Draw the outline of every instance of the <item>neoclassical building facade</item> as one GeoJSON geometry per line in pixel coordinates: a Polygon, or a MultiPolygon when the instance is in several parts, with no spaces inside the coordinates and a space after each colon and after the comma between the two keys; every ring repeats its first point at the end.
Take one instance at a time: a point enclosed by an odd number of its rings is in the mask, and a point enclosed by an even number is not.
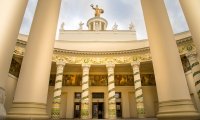
{"type": "Polygon", "coordinates": [[[14,1],[3,1],[3,3],[0,8],[10,14],[5,15],[0,12],[1,25],[3,30],[0,35],[1,42],[0,47],[0,110],[0,117],[10,120],[23,119],[64,119],[68,118],[73,119],[121,119],[144,118],[157,118],[160,120],[200,120],[200,92],[199,39],[200,26],[197,21],[200,17],[200,13],[194,12],[200,10],[200,4],[198,0],[189,1],[185,0],[180,0],[181,5],[185,14],[190,30],[182,33],[173,34],[164,4],[164,0],[141,0],[148,36],[148,40],[142,40],[138,41],[136,38],[136,32],[132,23],[128,30],[118,30],[117,25],[113,26],[113,30],[106,30],[108,23],[105,18],[99,17],[103,10],[97,6],[92,8],[96,11],[95,16],[87,21],[88,30],[83,30],[81,22],[79,30],[64,30],[64,24],[61,25],[59,33],[59,40],[55,40],[55,36],[61,0],[39,0],[29,36],[20,34],[18,35],[20,25],[28,0],[14,1]]]}

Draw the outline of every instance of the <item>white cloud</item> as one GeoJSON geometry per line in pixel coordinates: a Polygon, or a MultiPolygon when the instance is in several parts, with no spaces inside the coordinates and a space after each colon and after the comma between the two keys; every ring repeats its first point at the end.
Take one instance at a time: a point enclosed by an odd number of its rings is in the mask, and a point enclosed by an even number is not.
{"type": "Polygon", "coordinates": [[[185,18],[180,5],[179,0],[165,0],[165,4],[167,9],[168,15],[173,29],[174,33],[177,33],[189,30],[189,29],[186,22],[185,18]]]}
{"type": "MultiPolygon", "coordinates": [[[[92,18],[94,16],[94,12],[89,5],[94,4],[94,5],[98,4],[100,8],[103,8],[105,12],[102,16],[103,17],[108,21],[108,29],[111,29],[115,22],[118,24],[118,28],[123,30],[128,28],[129,25],[132,21],[135,25],[136,30],[138,39],[146,39],[147,35],[145,26],[144,21],[140,0],[62,0],[61,10],[58,25],[58,30],[62,22],[65,22],[65,29],[70,30],[74,30],[78,29],[78,25],[80,21],[84,22],[85,23],[83,28],[87,30],[87,26],[86,24],[88,19],[92,18]]],[[[172,0],[165,0],[165,1],[172,26],[175,33],[184,31],[188,30],[184,17],[179,4],[178,0],[174,0],[171,2],[172,0]]],[[[24,19],[20,32],[20,33],[24,34],[28,34],[30,30],[30,26],[32,21],[32,19],[37,1],[38,0],[29,0],[29,4],[24,19]]]]}
{"type": "Polygon", "coordinates": [[[25,13],[23,21],[21,26],[20,33],[25,34],[29,34],[31,25],[33,18],[35,10],[37,3],[38,0],[29,0],[25,13]]]}

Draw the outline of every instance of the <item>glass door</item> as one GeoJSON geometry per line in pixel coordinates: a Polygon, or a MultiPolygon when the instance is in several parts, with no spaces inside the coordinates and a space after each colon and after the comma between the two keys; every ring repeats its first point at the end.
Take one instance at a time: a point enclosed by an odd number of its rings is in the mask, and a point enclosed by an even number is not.
{"type": "Polygon", "coordinates": [[[81,113],[81,103],[79,102],[75,102],[74,105],[74,118],[80,118],[81,116],[80,117],[81,113]]]}
{"type": "Polygon", "coordinates": [[[116,105],[116,110],[117,118],[121,118],[122,116],[121,103],[122,102],[117,102],[116,105]]]}
{"type": "Polygon", "coordinates": [[[102,119],[104,115],[104,103],[102,102],[93,102],[92,107],[92,118],[98,119],[102,119]]]}

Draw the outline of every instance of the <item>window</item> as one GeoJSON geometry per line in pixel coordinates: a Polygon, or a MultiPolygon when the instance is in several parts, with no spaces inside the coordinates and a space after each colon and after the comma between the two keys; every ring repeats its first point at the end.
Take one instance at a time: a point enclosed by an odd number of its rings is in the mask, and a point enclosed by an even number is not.
{"type": "Polygon", "coordinates": [[[116,100],[117,99],[121,98],[121,92],[116,92],[115,95],[116,100]]]}
{"type": "Polygon", "coordinates": [[[76,92],[75,95],[75,99],[81,99],[81,93],[76,92]]]}
{"type": "Polygon", "coordinates": [[[104,98],[104,93],[92,93],[92,98],[104,98]]]}

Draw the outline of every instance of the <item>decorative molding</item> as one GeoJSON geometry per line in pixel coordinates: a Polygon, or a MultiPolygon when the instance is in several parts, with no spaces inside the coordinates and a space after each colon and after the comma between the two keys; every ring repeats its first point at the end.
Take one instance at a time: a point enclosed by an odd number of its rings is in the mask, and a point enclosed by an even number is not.
{"type": "MultiPolygon", "coordinates": [[[[56,48],[55,47],[54,52],[52,60],[54,62],[62,61],[69,64],[82,64],[101,65],[105,65],[109,63],[118,64],[129,64],[133,62],[138,61],[142,62],[151,61],[152,59],[150,52],[150,48],[149,47],[145,47],[143,48],[136,49],[117,51],[81,51],[71,50],[67,50],[56,48]]],[[[178,48],[180,55],[184,55],[187,53],[193,52],[196,51],[195,45],[194,45],[192,41],[192,37],[187,37],[185,38],[177,41],[178,48]]],[[[14,54],[16,55],[23,56],[25,52],[26,41],[18,40],[15,49],[14,54]]]]}

